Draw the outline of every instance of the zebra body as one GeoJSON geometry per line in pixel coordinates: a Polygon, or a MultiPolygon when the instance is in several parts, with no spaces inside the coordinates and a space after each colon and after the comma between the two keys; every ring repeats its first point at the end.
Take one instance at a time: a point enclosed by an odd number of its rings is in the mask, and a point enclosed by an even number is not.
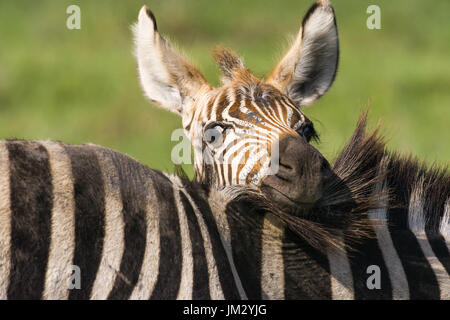
{"type": "MultiPolygon", "coordinates": [[[[449,201],[440,202],[436,227],[429,226],[432,219],[426,215],[426,197],[432,196],[425,184],[413,186],[407,208],[385,206],[369,210],[374,238],[369,237],[343,253],[319,251],[297,236],[272,213],[255,210],[245,201],[238,200],[230,190],[210,187],[152,170],[121,153],[93,145],[74,146],[50,141],[36,142],[10,140],[0,144],[0,298],[19,299],[292,299],[450,299],[449,216],[449,201]],[[370,273],[367,268],[374,265],[380,268],[380,288],[369,289],[367,283],[370,273]],[[68,289],[73,264],[81,270],[81,289],[68,289]],[[440,233],[430,232],[434,228],[440,233]]],[[[404,182],[388,175],[383,188],[404,182]]],[[[448,192],[448,184],[440,190],[448,192]]]]}
{"type": "Polygon", "coordinates": [[[0,299],[22,299],[285,299],[389,299],[450,298],[449,268],[449,178],[445,171],[425,169],[409,159],[402,159],[384,152],[384,145],[373,136],[364,138],[364,118],[349,145],[341,154],[332,168],[323,156],[308,142],[317,136],[311,123],[300,108],[317,100],[331,87],[337,71],[339,46],[334,10],[328,0],[319,0],[308,11],[294,43],[265,82],[252,75],[237,55],[224,49],[217,50],[215,56],[224,74],[222,88],[215,88],[160,35],[152,12],[143,6],[134,29],[139,77],[146,96],[152,101],[181,116],[184,130],[194,147],[196,181],[192,182],[151,169],[120,153],[92,145],[74,146],[50,141],[34,142],[12,140],[0,142],[0,299]],[[78,270],[81,278],[80,288],[70,288],[68,283],[78,270]],[[369,273],[378,271],[378,279],[369,285],[369,273]],[[274,160],[272,151],[278,148],[279,158],[274,160]],[[275,162],[279,170],[268,170],[275,162]]]}

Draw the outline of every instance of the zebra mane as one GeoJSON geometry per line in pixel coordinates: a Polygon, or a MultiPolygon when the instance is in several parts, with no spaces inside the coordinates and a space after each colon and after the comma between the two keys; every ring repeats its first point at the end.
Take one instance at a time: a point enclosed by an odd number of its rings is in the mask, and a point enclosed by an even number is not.
{"type": "MultiPolygon", "coordinates": [[[[430,166],[414,157],[410,155],[406,156],[402,156],[395,152],[387,152],[386,155],[389,159],[387,180],[390,190],[391,203],[400,208],[407,208],[421,207],[425,226],[425,230],[429,236],[435,235],[441,233],[445,233],[445,230],[439,230],[440,226],[443,227],[450,224],[449,218],[450,200],[450,173],[447,165],[441,167],[435,163],[430,166]],[[442,222],[446,217],[447,223],[442,222]]],[[[414,224],[416,221],[410,221],[414,224]]],[[[414,229],[414,225],[410,226],[414,229]]]]}
{"type": "Polygon", "coordinates": [[[373,226],[380,222],[368,219],[368,210],[383,208],[397,208],[407,212],[409,207],[418,205],[417,200],[423,208],[425,223],[425,230],[430,234],[438,234],[444,212],[444,207],[449,206],[450,186],[450,174],[447,166],[441,167],[435,164],[428,166],[411,155],[403,156],[395,152],[387,150],[384,137],[379,134],[379,126],[369,134],[366,129],[368,112],[364,110],[361,114],[351,139],[339,154],[334,162],[333,169],[335,176],[327,183],[323,198],[318,201],[315,207],[308,210],[301,209],[295,215],[320,225],[325,231],[329,233],[329,237],[318,238],[314,241],[317,245],[307,240],[315,234],[307,234],[305,240],[318,249],[328,248],[341,249],[345,248],[352,250],[352,244],[359,242],[369,237],[374,237],[373,226]],[[415,190],[419,190],[420,195],[414,195],[415,190]]]}
{"type": "Polygon", "coordinates": [[[450,173],[447,166],[440,166],[434,162],[430,167],[426,162],[421,162],[417,157],[410,155],[400,155],[398,152],[387,150],[384,138],[378,135],[378,128],[367,137],[366,133],[367,111],[364,111],[361,115],[356,129],[350,142],[337,158],[334,165],[334,172],[345,181],[347,186],[351,183],[356,182],[357,188],[352,188],[352,193],[356,199],[362,199],[362,203],[373,205],[372,201],[389,200],[388,208],[408,209],[409,207],[417,205],[417,201],[421,202],[426,223],[426,232],[439,233],[439,223],[445,211],[445,206],[449,204],[450,190],[450,173]],[[382,188],[378,188],[372,193],[371,197],[379,198],[367,201],[364,181],[374,174],[377,169],[376,176],[371,179],[389,187],[384,193],[380,193],[382,188]],[[355,157],[362,157],[361,165],[356,166],[357,170],[350,169],[354,164],[355,157]],[[348,178],[348,172],[360,177],[358,179],[348,178]],[[413,194],[419,190],[420,194],[413,194]],[[367,154],[372,151],[375,154],[367,154]]]}
{"type": "Polygon", "coordinates": [[[384,176],[378,174],[380,166],[380,160],[384,153],[384,143],[375,130],[371,135],[366,136],[366,122],[367,114],[363,113],[359,121],[357,127],[350,141],[337,158],[333,167],[334,174],[325,184],[324,196],[312,207],[280,207],[256,189],[243,186],[235,186],[224,188],[231,212],[240,212],[241,214],[236,214],[242,221],[242,207],[246,210],[246,215],[271,213],[283,221],[289,230],[313,247],[324,253],[331,251],[340,251],[352,248],[352,244],[374,235],[371,231],[371,223],[368,219],[367,214],[369,209],[380,207],[380,198],[387,197],[384,193],[374,195],[372,191],[377,183],[384,179],[384,176]]]}
{"type": "MultiPolygon", "coordinates": [[[[306,208],[280,207],[257,189],[246,186],[233,186],[224,188],[220,191],[227,200],[229,210],[228,215],[241,220],[251,220],[252,216],[270,213],[278,217],[289,230],[315,248],[322,252],[349,250],[354,250],[354,244],[375,236],[372,227],[379,222],[368,219],[368,212],[373,209],[388,207],[408,208],[409,202],[403,199],[408,199],[416,185],[420,182],[427,230],[433,232],[439,232],[439,222],[450,193],[450,177],[447,167],[441,168],[435,165],[429,167],[410,156],[403,156],[387,150],[384,137],[379,134],[379,127],[369,134],[366,129],[368,112],[364,110],[361,114],[354,133],[347,144],[338,155],[333,165],[334,174],[325,184],[324,196],[312,207],[306,208]],[[389,187],[383,188],[386,183],[389,187]]],[[[198,182],[205,186],[204,179],[198,182]]],[[[186,176],[178,170],[180,177],[186,176]]],[[[207,188],[217,188],[210,184],[207,188]]]]}

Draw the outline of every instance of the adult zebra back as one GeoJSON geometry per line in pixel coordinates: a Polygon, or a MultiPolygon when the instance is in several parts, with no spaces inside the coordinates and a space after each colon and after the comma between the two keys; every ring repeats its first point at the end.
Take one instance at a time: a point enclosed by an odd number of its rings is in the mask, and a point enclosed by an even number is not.
{"type": "Polygon", "coordinates": [[[426,170],[410,160],[401,159],[384,151],[384,145],[374,136],[364,137],[364,118],[360,123],[349,145],[341,154],[334,165],[335,178],[327,182],[327,194],[309,209],[293,207],[280,211],[257,190],[239,186],[220,188],[189,181],[153,170],[118,152],[92,145],[74,146],[50,141],[34,142],[13,140],[0,142],[0,298],[21,299],[211,299],[260,298],[283,299],[450,299],[450,226],[450,186],[448,173],[437,170],[426,170]],[[81,288],[68,289],[73,266],[77,266],[81,280],[81,288]],[[387,188],[394,188],[395,198],[385,197],[387,188]]]}

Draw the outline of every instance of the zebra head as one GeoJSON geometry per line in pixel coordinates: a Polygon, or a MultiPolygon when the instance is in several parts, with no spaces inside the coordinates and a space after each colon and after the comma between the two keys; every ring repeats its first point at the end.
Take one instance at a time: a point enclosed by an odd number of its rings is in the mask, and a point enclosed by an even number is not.
{"type": "Polygon", "coordinates": [[[260,79],[251,74],[238,55],[222,48],[216,49],[213,54],[223,73],[221,88],[213,88],[200,72],[181,55],[159,34],[153,13],[145,5],[141,10],[134,31],[139,77],[144,92],[151,101],[181,116],[184,130],[194,146],[194,166],[197,179],[222,187],[235,184],[254,185],[272,198],[284,204],[311,204],[321,197],[324,181],[332,174],[327,160],[308,142],[317,137],[312,122],[304,115],[301,108],[314,102],[328,90],[334,80],[338,64],[339,44],[334,12],[330,3],[325,0],[319,0],[309,10],[304,18],[299,32],[292,46],[275,68],[267,80],[260,79]]]}

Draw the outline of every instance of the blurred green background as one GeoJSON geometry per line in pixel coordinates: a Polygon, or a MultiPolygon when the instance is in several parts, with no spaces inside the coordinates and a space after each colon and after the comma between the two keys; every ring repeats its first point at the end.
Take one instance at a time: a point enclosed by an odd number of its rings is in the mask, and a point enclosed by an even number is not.
{"type": "MultiPolygon", "coordinates": [[[[288,35],[295,35],[305,12],[313,1],[227,0],[91,1],[12,1],[0,0],[0,138],[51,139],[74,143],[95,143],[124,152],[154,168],[172,172],[171,149],[176,143],[170,141],[171,132],[182,125],[177,116],[151,105],[142,95],[137,79],[130,26],[136,19],[141,6],[146,3],[155,13],[160,31],[177,44],[215,86],[218,82],[219,72],[208,51],[219,43],[241,53],[250,68],[259,76],[267,76],[286,47],[288,35]],[[66,7],[75,3],[81,7],[81,30],[67,30],[66,25],[66,7]]],[[[434,0],[432,4],[422,0],[334,1],[340,37],[341,55],[338,75],[332,89],[317,103],[304,111],[315,123],[322,140],[318,147],[331,161],[351,134],[361,109],[371,104],[370,124],[372,128],[381,120],[384,134],[389,138],[389,147],[404,153],[412,153],[427,161],[448,164],[450,157],[450,0],[434,0]],[[370,30],[366,28],[367,6],[375,3],[381,7],[381,30],[370,30]]]]}

